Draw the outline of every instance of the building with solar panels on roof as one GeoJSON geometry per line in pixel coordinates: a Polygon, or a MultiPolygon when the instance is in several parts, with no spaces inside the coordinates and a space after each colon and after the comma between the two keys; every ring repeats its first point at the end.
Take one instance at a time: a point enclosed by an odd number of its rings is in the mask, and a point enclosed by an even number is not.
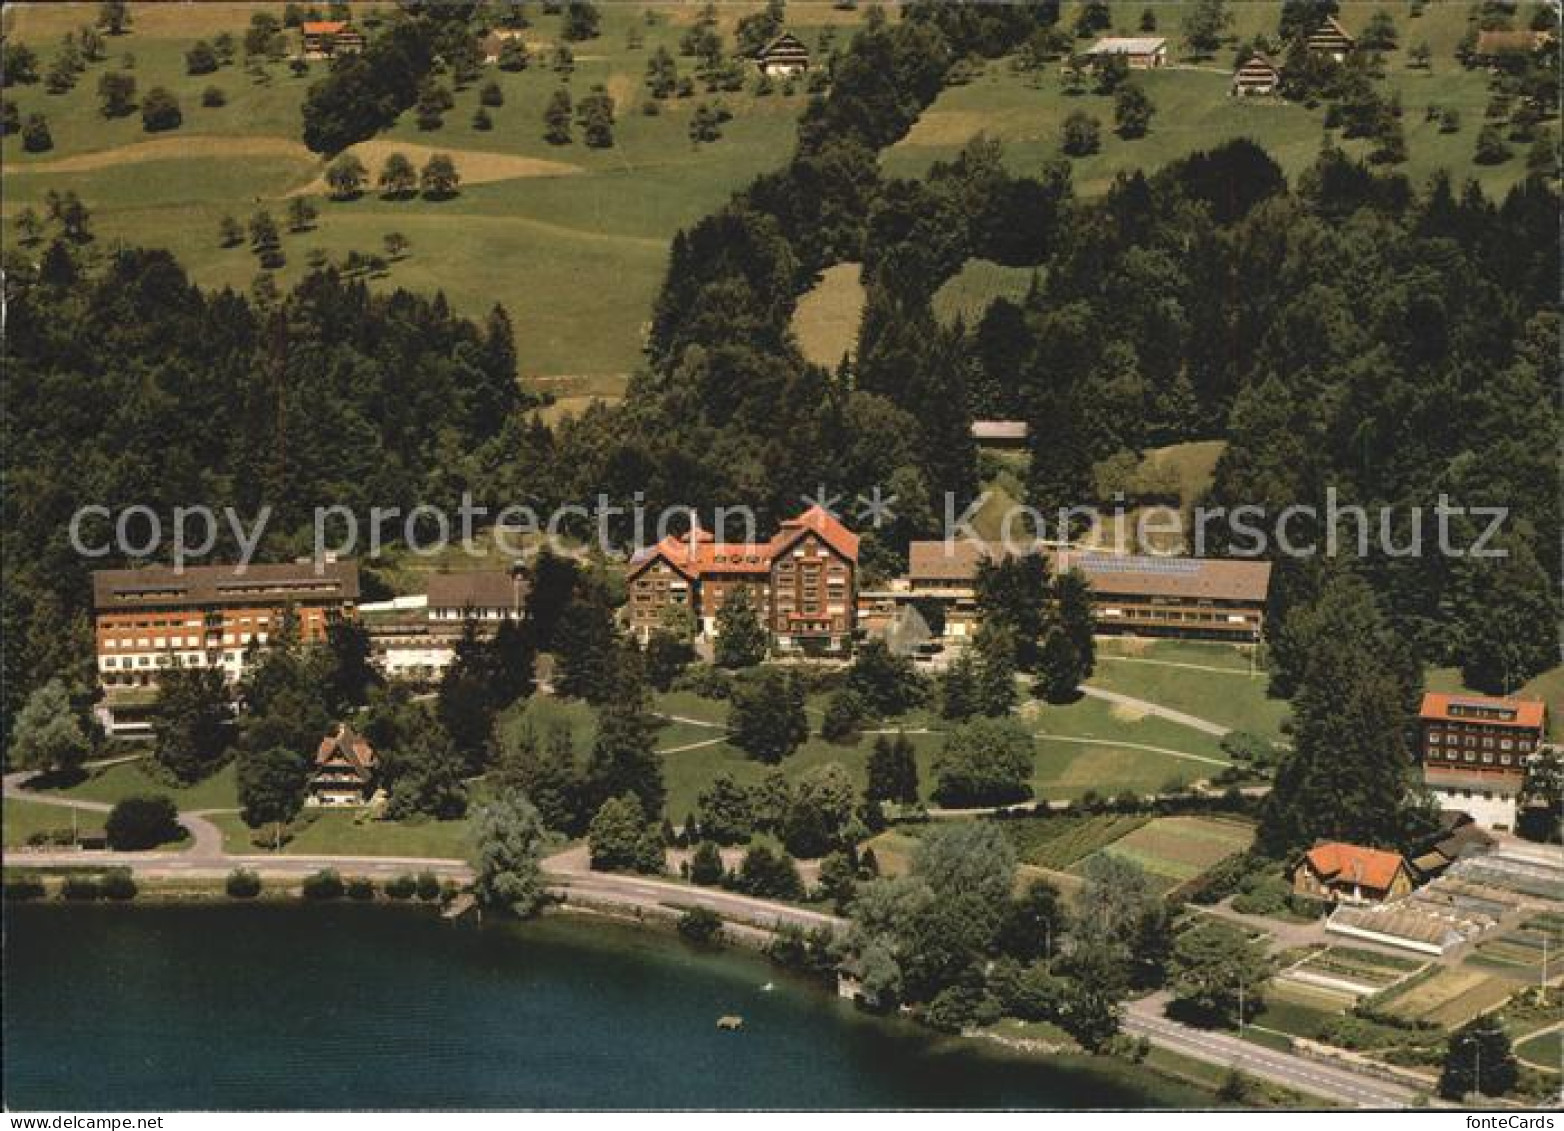
{"type": "Polygon", "coordinates": [[[1263,632],[1271,569],[1269,561],[1125,555],[1069,550],[1055,557],[1056,571],[1075,570],[1089,583],[1098,632],[1254,642],[1263,632]]]}
{"type": "MultiPolygon", "coordinates": [[[[1256,642],[1263,631],[1271,570],[1269,561],[1130,555],[1068,550],[1052,557],[1055,572],[1077,569],[1089,583],[1097,631],[1103,633],[1256,642]]],[[[943,635],[959,639],[975,634],[979,616],[975,581],[981,564],[1007,555],[1003,546],[964,540],[912,542],[909,546],[909,570],[891,596],[905,603],[942,606],[943,635]]]]}

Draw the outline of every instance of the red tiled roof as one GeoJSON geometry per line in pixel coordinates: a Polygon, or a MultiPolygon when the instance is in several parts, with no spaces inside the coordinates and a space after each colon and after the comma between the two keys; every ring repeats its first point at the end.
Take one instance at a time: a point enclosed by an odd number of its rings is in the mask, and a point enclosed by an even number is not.
{"type": "Polygon", "coordinates": [[[1471,721],[1500,726],[1511,726],[1537,729],[1543,726],[1546,714],[1546,705],[1538,700],[1504,699],[1480,696],[1427,692],[1423,697],[1419,717],[1425,721],[1471,721]],[[1468,706],[1482,712],[1506,712],[1512,717],[1503,718],[1480,715],[1463,715],[1460,711],[1461,706],[1468,706]]]}
{"type": "Polygon", "coordinates": [[[820,536],[833,550],[856,562],[859,546],[859,538],[822,507],[815,505],[797,517],[782,523],[782,530],[772,541],[773,553],[779,553],[794,541],[797,531],[811,530],[820,536]]]}
{"type": "Polygon", "coordinates": [[[689,578],[710,574],[748,574],[769,572],[773,561],[807,533],[813,532],[838,553],[856,562],[859,538],[819,506],[781,524],[778,534],[767,543],[743,543],[717,542],[711,532],[699,528],[685,535],[668,535],[653,547],[632,559],[630,574],[634,575],[658,557],[689,578]]]}
{"type": "Polygon", "coordinates": [[[1404,865],[1404,859],[1396,853],[1337,842],[1328,842],[1316,846],[1305,855],[1308,863],[1320,876],[1328,880],[1337,880],[1383,891],[1388,890],[1397,873],[1404,865]]]}
{"type": "Polygon", "coordinates": [[[304,21],[301,25],[301,30],[307,35],[335,35],[351,27],[347,21],[304,21]]]}

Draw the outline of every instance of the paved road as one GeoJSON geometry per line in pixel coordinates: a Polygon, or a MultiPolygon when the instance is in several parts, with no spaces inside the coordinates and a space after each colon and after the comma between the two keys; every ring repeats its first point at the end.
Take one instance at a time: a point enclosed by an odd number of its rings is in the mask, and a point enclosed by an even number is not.
{"type": "Polygon", "coordinates": [[[1152,715],[1218,737],[1228,734],[1231,728],[1215,722],[1159,705],[1155,703],[1101,688],[1083,684],[1078,689],[1085,695],[1152,715]]]}
{"type": "Polygon", "coordinates": [[[1126,1032],[1147,1038],[1152,1043],[1209,1063],[1235,1067],[1250,1075],[1270,1080],[1298,1091],[1354,1107],[1371,1108],[1399,1108],[1411,1105],[1416,1095],[1411,1087],[1290,1053],[1267,1048],[1227,1034],[1194,1029],[1162,1016],[1168,996],[1159,993],[1129,1004],[1123,1024],[1126,1032]]]}
{"type": "Polygon", "coordinates": [[[551,889],[566,896],[576,894],[588,901],[594,900],[642,909],[705,907],[728,919],[768,928],[789,923],[806,930],[824,927],[840,932],[846,930],[847,921],[833,915],[716,889],[671,882],[650,877],[590,871],[586,849],[578,846],[544,860],[544,866],[551,881],[551,889]]]}

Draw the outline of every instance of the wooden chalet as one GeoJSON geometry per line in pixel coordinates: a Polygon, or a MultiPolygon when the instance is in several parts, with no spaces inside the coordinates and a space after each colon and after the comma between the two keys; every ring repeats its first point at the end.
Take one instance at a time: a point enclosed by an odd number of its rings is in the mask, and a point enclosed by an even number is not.
{"type": "Polygon", "coordinates": [[[762,73],[771,76],[785,76],[801,74],[809,70],[810,56],[807,46],[793,34],[784,32],[762,47],[756,56],[756,63],[762,73]]]}
{"type": "Polygon", "coordinates": [[[322,739],[316,753],[309,782],[310,801],[322,806],[363,805],[373,794],[378,763],[375,751],[369,741],[344,724],[339,724],[335,732],[322,739]]]}
{"type": "Polygon", "coordinates": [[[1281,67],[1264,52],[1254,52],[1235,73],[1230,88],[1230,94],[1238,97],[1274,95],[1279,91],[1281,80],[1281,67]]]}
{"type": "Polygon", "coordinates": [[[363,51],[366,42],[363,33],[346,21],[305,21],[300,26],[302,52],[307,56],[328,57],[338,54],[357,53],[363,51]]]}
{"type": "Polygon", "coordinates": [[[1343,62],[1355,48],[1356,40],[1334,17],[1328,17],[1306,38],[1306,46],[1310,51],[1329,56],[1338,62],[1343,62]]]}
{"type": "Polygon", "coordinates": [[[1338,842],[1326,842],[1317,845],[1306,853],[1294,868],[1292,875],[1294,893],[1308,898],[1334,903],[1379,903],[1409,895],[1415,886],[1414,874],[1404,858],[1396,853],[1338,842]]]}

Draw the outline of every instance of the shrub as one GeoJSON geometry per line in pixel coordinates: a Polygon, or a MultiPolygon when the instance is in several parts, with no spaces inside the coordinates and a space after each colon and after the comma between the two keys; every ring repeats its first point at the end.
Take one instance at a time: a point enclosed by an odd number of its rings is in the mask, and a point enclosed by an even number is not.
{"type": "Polygon", "coordinates": [[[734,682],[733,677],[726,672],[709,664],[692,664],[673,683],[673,689],[677,691],[687,691],[702,697],[719,700],[728,700],[731,696],[734,682]]]}
{"type": "Polygon", "coordinates": [[[143,129],[147,132],[159,132],[177,128],[182,122],[182,114],[177,98],[164,87],[155,87],[148,91],[143,100],[141,110],[143,129]]]}
{"type": "Polygon", "coordinates": [[[239,868],[229,873],[225,882],[225,891],[229,897],[237,899],[251,899],[259,895],[263,886],[258,874],[251,870],[239,868]]]}
{"type": "Polygon", "coordinates": [[[439,880],[432,872],[425,871],[418,874],[415,881],[415,890],[418,899],[425,902],[432,902],[438,900],[441,894],[441,886],[439,880]]]}
{"type": "Polygon", "coordinates": [[[226,104],[226,95],[221,88],[214,86],[208,86],[202,93],[201,103],[203,107],[212,108],[220,108],[226,104]]]}
{"type": "Polygon", "coordinates": [[[99,890],[102,897],[113,900],[122,901],[133,899],[139,891],[128,868],[117,868],[111,870],[103,876],[99,883],[99,890]]]}
{"type": "Polygon", "coordinates": [[[712,886],[721,883],[725,870],[717,844],[710,841],[703,841],[695,848],[690,860],[689,878],[694,883],[707,886],[712,886]]]}
{"type": "Polygon", "coordinates": [[[68,876],[63,883],[60,893],[62,899],[73,901],[93,901],[99,899],[102,894],[99,884],[95,878],[79,876],[68,876]]]}
{"type": "Polygon", "coordinates": [[[117,851],[133,851],[149,849],[178,838],[183,834],[177,819],[177,810],[172,800],[165,796],[144,796],[127,798],[117,803],[108,816],[105,827],[109,847],[117,851]]]}
{"type": "Polygon", "coordinates": [[[733,881],[733,885],[741,892],[757,897],[787,900],[801,900],[806,892],[792,857],[785,853],[779,854],[764,846],[755,846],[748,850],[733,881]]]}
{"type": "Polygon", "coordinates": [[[394,900],[404,901],[413,897],[417,889],[417,881],[410,875],[402,874],[386,882],[384,886],[384,891],[387,897],[394,900]]]}
{"type": "Polygon", "coordinates": [[[305,878],[302,885],[302,894],[305,899],[321,901],[340,899],[344,893],[344,885],[338,873],[332,869],[324,869],[305,878]]]}
{"type": "Polygon", "coordinates": [[[3,886],[3,898],[9,901],[24,902],[42,898],[45,894],[45,887],[42,880],[34,875],[5,879],[3,886]]]}
{"type": "Polygon", "coordinates": [[[346,893],[349,898],[358,901],[365,901],[372,900],[376,894],[372,881],[365,877],[352,877],[346,881],[346,893]]]}
{"type": "Polygon", "coordinates": [[[700,944],[711,943],[720,937],[722,929],[722,919],[716,912],[704,907],[692,907],[682,914],[677,923],[677,928],[681,936],[689,941],[700,944]]]}

